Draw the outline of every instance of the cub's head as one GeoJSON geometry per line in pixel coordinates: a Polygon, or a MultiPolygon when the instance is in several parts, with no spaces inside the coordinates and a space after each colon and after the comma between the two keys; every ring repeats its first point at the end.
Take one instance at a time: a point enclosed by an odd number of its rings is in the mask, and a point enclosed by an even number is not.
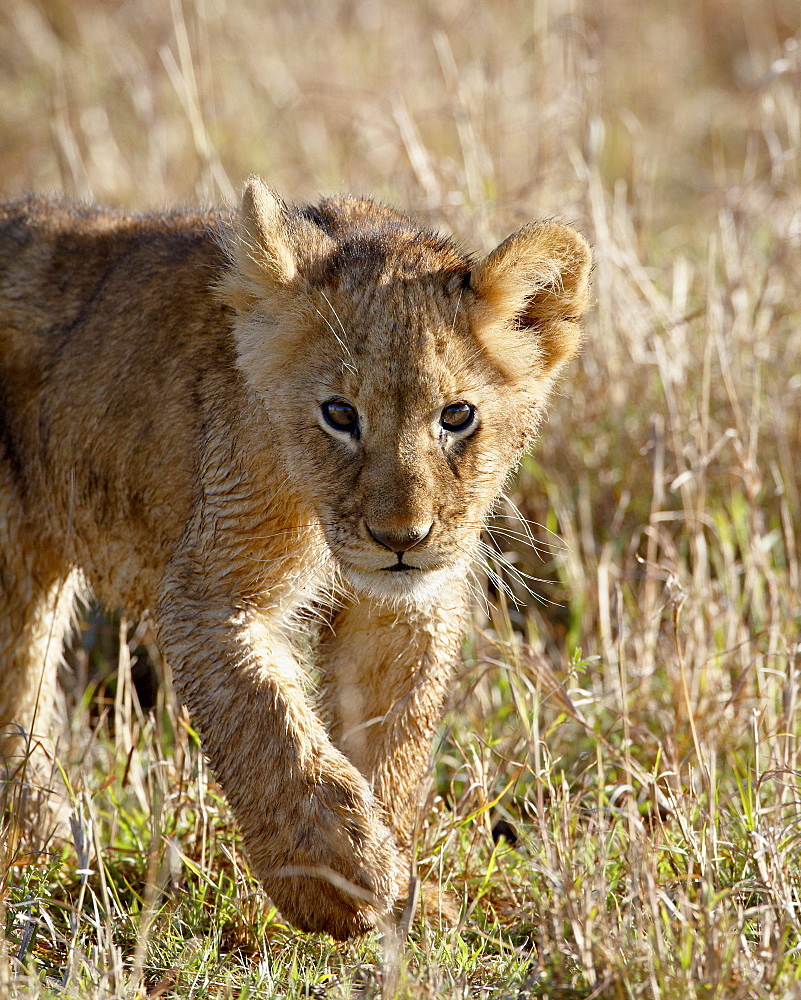
{"type": "Polygon", "coordinates": [[[223,294],[236,311],[237,362],[268,418],[270,433],[290,479],[319,520],[337,564],[357,589],[391,601],[419,602],[466,573],[486,516],[538,425],[551,387],[580,344],[579,320],[586,307],[591,256],[586,241],[570,227],[555,223],[530,224],[476,263],[451,242],[420,229],[412,220],[370,201],[344,197],[324,201],[316,207],[289,207],[254,177],[245,189],[223,294]]]}

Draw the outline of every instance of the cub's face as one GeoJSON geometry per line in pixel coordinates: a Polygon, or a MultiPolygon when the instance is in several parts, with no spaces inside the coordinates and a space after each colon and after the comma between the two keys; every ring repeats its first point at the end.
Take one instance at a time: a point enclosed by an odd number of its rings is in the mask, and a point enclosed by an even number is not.
{"type": "Polygon", "coordinates": [[[553,378],[579,346],[578,319],[585,305],[589,253],[583,239],[565,226],[529,227],[476,265],[449,242],[421,231],[409,220],[371,202],[348,199],[324,202],[316,209],[289,209],[253,180],[243,199],[242,228],[225,292],[237,311],[239,364],[264,409],[288,478],[314,511],[340,569],[357,589],[385,600],[422,602],[467,572],[484,520],[537,425],[553,378]]]}
{"type": "Polygon", "coordinates": [[[459,274],[445,277],[427,275],[378,283],[368,277],[326,284],[314,297],[316,318],[313,335],[296,339],[293,357],[280,370],[281,391],[267,404],[271,426],[276,428],[287,471],[308,496],[323,527],[329,547],[346,576],[359,588],[383,597],[421,597],[467,569],[485,516],[520,452],[536,418],[536,408],[509,387],[481,353],[470,328],[470,291],[459,274]]]}

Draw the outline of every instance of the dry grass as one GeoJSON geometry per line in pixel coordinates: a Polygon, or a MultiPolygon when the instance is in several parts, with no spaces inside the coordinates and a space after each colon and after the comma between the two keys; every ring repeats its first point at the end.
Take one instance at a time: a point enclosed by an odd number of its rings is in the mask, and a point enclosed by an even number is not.
{"type": "MultiPolygon", "coordinates": [[[[228,198],[251,169],[295,199],[343,188],[378,195],[485,249],[526,218],[555,214],[577,223],[596,247],[595,298],[585,350],[511,493],[546,555],[522,543],[523,521],[500,517],[494,535],[522,572],[541,579],[524,609],[497,593],[489,613],[480,608],[437,758],[430,817],[420,834],[420,864],[466,897],[461,927],[442,935],[418,926],[401,956],[376,941],[341,947],[288,930],[258,895],[187,721],[163,688],[151,711],[139,711],[131,685],[118,685],[115,710],[97,717],[98,699],[82,701],[97,733],[90,751],[66,766],[74,797],[75,845],[62,854],[35,852],[36,838],[4,839],[0,996],[115,997],[372,996],[396,983],[399,996],[748,998],[801,996],[801,775],[798,762],[801,575],[801,18],[796,0],[539,0],[479,5],[460,0],[180,1],[6,0],[0,13],[1,193],[55,189],[135,206],[228,198]],[[519,850],[493,849],[488,826],[502,815],[520,832],[519,850]]],[[[142,633],[129,637],[135,656],[143,656],[142,633]]]]}

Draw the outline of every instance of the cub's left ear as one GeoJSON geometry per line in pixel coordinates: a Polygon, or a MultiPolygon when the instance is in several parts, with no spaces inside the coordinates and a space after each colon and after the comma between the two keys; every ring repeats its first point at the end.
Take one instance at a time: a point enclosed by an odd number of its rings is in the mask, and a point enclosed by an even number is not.
{"type": "Polygon", "coordinates": [[[477,296],[476,335],[493,362],[507,377],[514,380],[538,375],[554,378],[565,364],[577,354],[581,343],[580,318],[587,308],[589,297],[589,276],[592,260],[590,248],[583,236],[569,226],[559,223],[533,223],[509,237],[476,265],[472,272],[471,287],[477,296]]]}

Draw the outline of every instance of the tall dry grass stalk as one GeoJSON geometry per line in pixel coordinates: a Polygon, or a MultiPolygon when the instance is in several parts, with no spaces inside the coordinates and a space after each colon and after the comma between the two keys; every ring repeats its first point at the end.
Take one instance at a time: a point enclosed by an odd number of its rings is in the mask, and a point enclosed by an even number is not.
{"type": "MultiPolygon", "coordinates": [[[[799,997],[801,930],[798,743],[801,600],[801,15],[795,0],[537,0],[479,5],[460,0],[200,1],[191,3],[7,0],[0,12],[1,192],[54,189],[137,207],[231,198],[252,169],[294,199],[345,189],[378,195],[484,249],[531,216],[560,215],[582,227],[596,249],[595,299],[584,352],[488,536],[518,573],[501,569],[512,596],[489,584],[491,605],[480,607],[439,750],[428,815],[418,838],[420,872],[448,883],[466,899],[461,927],[440,936],[424,925],[383,969],[400,996],[799,997]],[[488,829],[501,816],[521,835],[517,850],[494,846],[488,829]]],[[[140,708],[130,674],[149,639],[142,629],[123,638],[116,698],[78,701],[95,734],[62,757],[72,794],[73,844],[62,854],[35,854],[6,829],[2,862],[0,996],[115,996],[377,995],[382,969],[375,942],[341,949],[291,933],[257,894],[188,721],[163,687],[151,710],[140,708]]]]}

